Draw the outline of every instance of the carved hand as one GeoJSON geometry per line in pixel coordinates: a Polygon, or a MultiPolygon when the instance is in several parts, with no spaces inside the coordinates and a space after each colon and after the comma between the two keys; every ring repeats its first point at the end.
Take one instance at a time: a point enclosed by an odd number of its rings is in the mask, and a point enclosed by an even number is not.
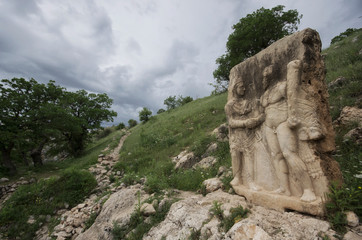
{"type": "Polygon", "coordinates": [[[287,120],[289,128],[293,129],[294,128],[300,124],[300,120],[295,116],[291,116],[290,118],[289,116],[287,120]]]}

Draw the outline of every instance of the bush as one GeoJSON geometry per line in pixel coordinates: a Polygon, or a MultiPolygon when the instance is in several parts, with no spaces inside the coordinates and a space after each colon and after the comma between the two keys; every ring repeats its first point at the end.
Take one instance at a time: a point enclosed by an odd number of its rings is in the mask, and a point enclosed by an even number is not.
{"type": "Polygon", "coordinates": [[[139,120],[144,123],[147,122],[152,114],[152,110],[151,112],[148,108],[144,107],[143,107],[142,111],[139,112],[139,120]]]}
{"type": "Polygon", "coordinates": [[[129,128],[130,128],[134,127],[138,124],[136,120],[132,119],[129,119],[128,122],[129,128]]]}
{"type": "Polygon", "coordinates": [[[108,127],[106,128],[105,128],[99,131],[98,132],[96,135],[96,139],[99,140],[109,135],[113,132],[112,129],[113,128],[108,127]]]}
{"type": "Polygon", "coordinates": [[[71,169],[64,171],[59,178],[52,178],[48,180],[43,180],[33,184],[20,186],[17,190],[3,206],[0,213],[0,225],[4,227],[3,230],[4,236],[10,239],[20,238],[21,239],[33,239],[36,232],[45,221],[44,216],[53,214],[59,209],[64,208],[65,204],[69,204],[70,208],[83,201],[85,197],[89,195],[92,190],[96,187],[97,183],[92,174],[86,171],[71,169]],[[27,222],[30,216],[34,216],[35,224],[30,224],[27,222]]]}

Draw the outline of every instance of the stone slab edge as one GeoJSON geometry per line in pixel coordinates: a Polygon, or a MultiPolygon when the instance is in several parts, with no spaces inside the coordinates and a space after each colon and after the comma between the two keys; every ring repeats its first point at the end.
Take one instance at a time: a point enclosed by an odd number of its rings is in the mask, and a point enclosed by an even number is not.
{"type": "Polygon", "coordinates": [[[316,201],[310,202],[304,202],[299,199],[301,198],[295,197],[285,196],[277,194],[264,191],[253,191],[241,185],[237,186],[232,186],[237,194],[245,197],[250,203],[254,204],[273,209],[278,211],[283,212],[290,210],[292,210],[318,216],[325,216],[324,203],[320,197],[316,201]]]}

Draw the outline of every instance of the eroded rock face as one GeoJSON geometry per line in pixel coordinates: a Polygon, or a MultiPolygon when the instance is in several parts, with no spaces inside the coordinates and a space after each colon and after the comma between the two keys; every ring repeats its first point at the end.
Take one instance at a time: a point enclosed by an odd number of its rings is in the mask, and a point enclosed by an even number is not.
{"type": "Polygon", "coordinates": [[[231,183],[235,191],[254,203],[280,210],[291,209],[316,215],[324,215],[322,200],[328,190],[328,185],[331,180],[341,180],[341,175],[338,164],[329,156],[334,149],[334,134],[327,99],[328,95],[325,81],[325,69],[321,54],[321,43],[318,33],[311,29],[306,29],[278,41],[256,55],[235,66],[230,73],[230,80],[228,92],[228,101],[225,107],[229,125],[229,139],[232,161],[234,179],[231,183]]]}

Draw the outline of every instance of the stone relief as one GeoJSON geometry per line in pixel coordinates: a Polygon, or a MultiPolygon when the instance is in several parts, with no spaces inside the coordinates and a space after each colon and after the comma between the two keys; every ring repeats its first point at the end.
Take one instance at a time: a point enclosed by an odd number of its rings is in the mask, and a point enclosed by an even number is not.
{"type": "Polygon", "coordinates": [[[291,209],[317,215],[323,215],[323,199],[328,189],[329,182],[333,180],[342,180],[338,165],[329,155],[334,148],[334,135],[329,112],[326,87],[324,82],[325,72],[320,52],[321,45],[318,33],[312,29],[307,29],[280,40],[261,52],[236,66],[231,70],[227,104],[225,110],[228,119],[230,151],[232,160],[233,178],[231,184],[237,193],[244,196],[250,201],[273,208],[282,210],[291,209]]]}

